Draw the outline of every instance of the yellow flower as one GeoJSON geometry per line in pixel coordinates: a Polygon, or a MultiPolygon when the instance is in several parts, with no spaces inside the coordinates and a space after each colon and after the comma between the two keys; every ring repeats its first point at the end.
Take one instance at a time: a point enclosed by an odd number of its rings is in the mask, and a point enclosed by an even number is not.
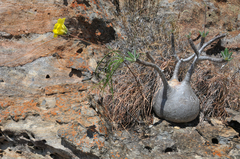
{"type": "Polygon", "coordinates": [[[53,31],[54,35],[54,39],[55,38],[59,35],[62,35],[67,34],[68,30],[64,24],[66,18],[62,18],[62,20],[60,17],[54,27],[53,31]]]}

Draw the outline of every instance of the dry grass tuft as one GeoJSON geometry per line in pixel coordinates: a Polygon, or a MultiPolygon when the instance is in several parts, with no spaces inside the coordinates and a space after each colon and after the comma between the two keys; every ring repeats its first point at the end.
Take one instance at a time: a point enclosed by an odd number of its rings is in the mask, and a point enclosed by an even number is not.
{"type": "MultiPolygon", "coordinates": [[[[147,68],[133,63],[129,65],[129,66],[132,71],[137,78],[139,82],[136,81],[134,77],[130,71],[127,67],[123,67],[115,76],[114,83],[114,97],[108,88],[109,93],[105,93],[105,96],[103,101],[104,109],[104,115],[113,123],[121,126],[122,127],[129,127],[135,124],[139,124],[143,123],[147,124],[151,124],[153,119],[152,112],[152,105],[151,107],[152,98],[157,88],[161,83],[160,79],[152,68],[147,68]]],[[[173,60],[168,60],[167,62],[159,61],[156,63],[162,63],[161,68],[165,71],[169,78],[170,77],[174,67],[175,63],[173,60]]]]}
{"type": "Polygon", "coordinates": [[[201,117],[219,117],[223,119],[228,116],[227,112],[226,112],[225,108],[230,108],[239,111],[240,107],[239,103],[240,101],[240,93],[239,95],[240,90],[239,69],[237,66],[237,61],[239,61],[239,57],[236,57],[221,69],[221,64],[215,64],[211,62],[205,61],[198,65],[195,71],[194,78],[193,76],[192,86],[195,91],[201,102],[201,117]]]}
{"type": "MultiPolygon", "coordinates": [[[[161,17],[157,16],[157,12],[158,8],[155,3],[149,1],[143,1],[139,0],[131,6],[132,1],[126,1],[125,6],[115,23],[115,25],[120,27],[120,31],[123,38],[121,38],[108,45],[115,50],[120,50],[125,57],[128,50],[132,53],[135,49],[137,53],[140,53],[140,58],[146,58],[145,56],[146,52],[150,52],[154,57],[156,62],[166,73],[166,77],[170,79],[175,63],[173,58],[170,53],[170,47],[169,43],[170,39],[169,34],[170,36],[170,26],[171,16],[167,17],[161,17]],[[147,2],[148,5],[143,5],[147,2]]],[[[124,65],[116,72],[114,82],[114,96],[113,98],[109,88],[105,93],[103,102],[104,110],[104,115],[113,123],[118,126],[125,127],[129,127],[143,122],[148,124],[152,122],[152,106],[151,108],[152,97],[155,92],[156,87],[161,84],[160,80],[155,73],[153,69],[144,67],[134,63],[128,63],[129,67],[137,78],[139,82],[137,82],[129,69],[124,65]]]]}
{"type": "Polygon", "coordinates": [[[115,80],[116,83],[114,87],[114,95],[113,99],[111,93],[107,94],[104,99],[104,103],[106,115],[113,123],[119,124],[124,127],[132,126],[132,125],[140,122],[144,119],[151,120],[151,107],[150,105],[151,101],[152,93],[154,93],[155,80],[155,76],[153,72],[147,73],[142,67],[142,73],[138,73],[134,69],[134,73],[137,77],[141,83],[140,87],[126,67],[125,72],[117,76],[115,80]]]}

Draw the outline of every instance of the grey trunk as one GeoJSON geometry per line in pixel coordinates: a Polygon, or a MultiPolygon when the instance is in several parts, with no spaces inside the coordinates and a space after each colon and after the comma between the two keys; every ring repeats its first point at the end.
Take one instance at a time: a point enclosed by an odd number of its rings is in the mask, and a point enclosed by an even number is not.
{"type": "Polygon", "coordinates": [[[175,79],[172,80],[168,82],[170,87],[164,89],[163,87],[158,90],[153,99],[153,109],[157,116],[164,119],[174,122],[179,123],[189,122],[193,120],[198,116],[200,108],[199,104],[199,100],[198,98],[193,91],[189,83],[184,81],[183,82],[179,82],[175,79]]]}

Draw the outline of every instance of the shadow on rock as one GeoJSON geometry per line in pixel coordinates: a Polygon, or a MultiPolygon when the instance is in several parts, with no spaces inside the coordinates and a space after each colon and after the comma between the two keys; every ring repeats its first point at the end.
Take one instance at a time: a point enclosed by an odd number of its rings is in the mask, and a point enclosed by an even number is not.
{"type": "Polygon", "coordinates": [[[72,35],[76,36],[82,39],[90,42],[96,44],[105,44],[110,42],[113,40],[115,40],[115,31],[111,25],[110,26],[110,22],[106,22],[102,19],[94,18],[90,23],[85,17],[81,16],[77,16],[79,17],[74,17],[66,20],[66,25],[72,35]]]}

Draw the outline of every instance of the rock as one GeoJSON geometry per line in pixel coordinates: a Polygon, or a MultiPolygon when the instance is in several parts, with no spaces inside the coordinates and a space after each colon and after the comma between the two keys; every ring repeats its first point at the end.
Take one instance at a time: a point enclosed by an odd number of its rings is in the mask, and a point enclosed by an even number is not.
{"type": "Polygon", "coordinates": [[[240,134],[240,113],[231,109],[227,108],[226,109],[226,110],[230,115],[231,116],[226,119],[229,125],[230,126],[234,129],[240,134]]]}
{"type": "Polygon", "coordinates": [[[224,126],[224,124],[218,124],[216,127],[204,121],[201,125],[194,126],[190,124],[178,124],[170,123],[164,120],[163,120],[156,123],[149,128],[141,128],[132,130],[129,132],[123,131],[119,131],[115,132],[110,140],[112,140],[113,146],[103,158],[111,158],[110,156],[118,158],[122,158],[126,157],[131,158],[147,158],[145,159],[158,158],[190,158],[188,159],[197,158],[219,158],[238,157],[239,154],[237,150],[236,152],[237,146],[232,146],[239,141],[238,133],[233,129],[229,127],[224,126]],[[179,129],[174,128],[179,126],[179,129]]]}
{"type": "Polygon", "coordinates": [[[11,39],[12,37],[12,35],[6,32],[0,32],[0,37],[2,38],[11,39]]]}
{"type": "MultiPolygon", "coordinates": [[[[4,125],[4,128],[1,128],[1,149],[7,147],[9,151],[17,152],[15,156],[20,155],[36,158],[49,158],[53,157],[64,158],[99,158],[90,154],[84,153],[78,150],[63,144],[62,138],[56,136],[58,130],[60,125],[45,121],[42,121],[41,117],[35,118],[37,117],[30,117],[25,120],[22,120],[18,122],[10,121],[4,125]]],[[[9,156],[6,150],[7,155],[3,157],[9,156]]]]}
{"type": "Polygon", "coordinates": [[[235,48],[233,49],[240,48],[239,41],[240,43],[240,33],[238,32],[237,32],[234,34],[238,33],[238,35],[230,35],[230,37],[222,41],[222,45],[229,48],[235,48]]]}

